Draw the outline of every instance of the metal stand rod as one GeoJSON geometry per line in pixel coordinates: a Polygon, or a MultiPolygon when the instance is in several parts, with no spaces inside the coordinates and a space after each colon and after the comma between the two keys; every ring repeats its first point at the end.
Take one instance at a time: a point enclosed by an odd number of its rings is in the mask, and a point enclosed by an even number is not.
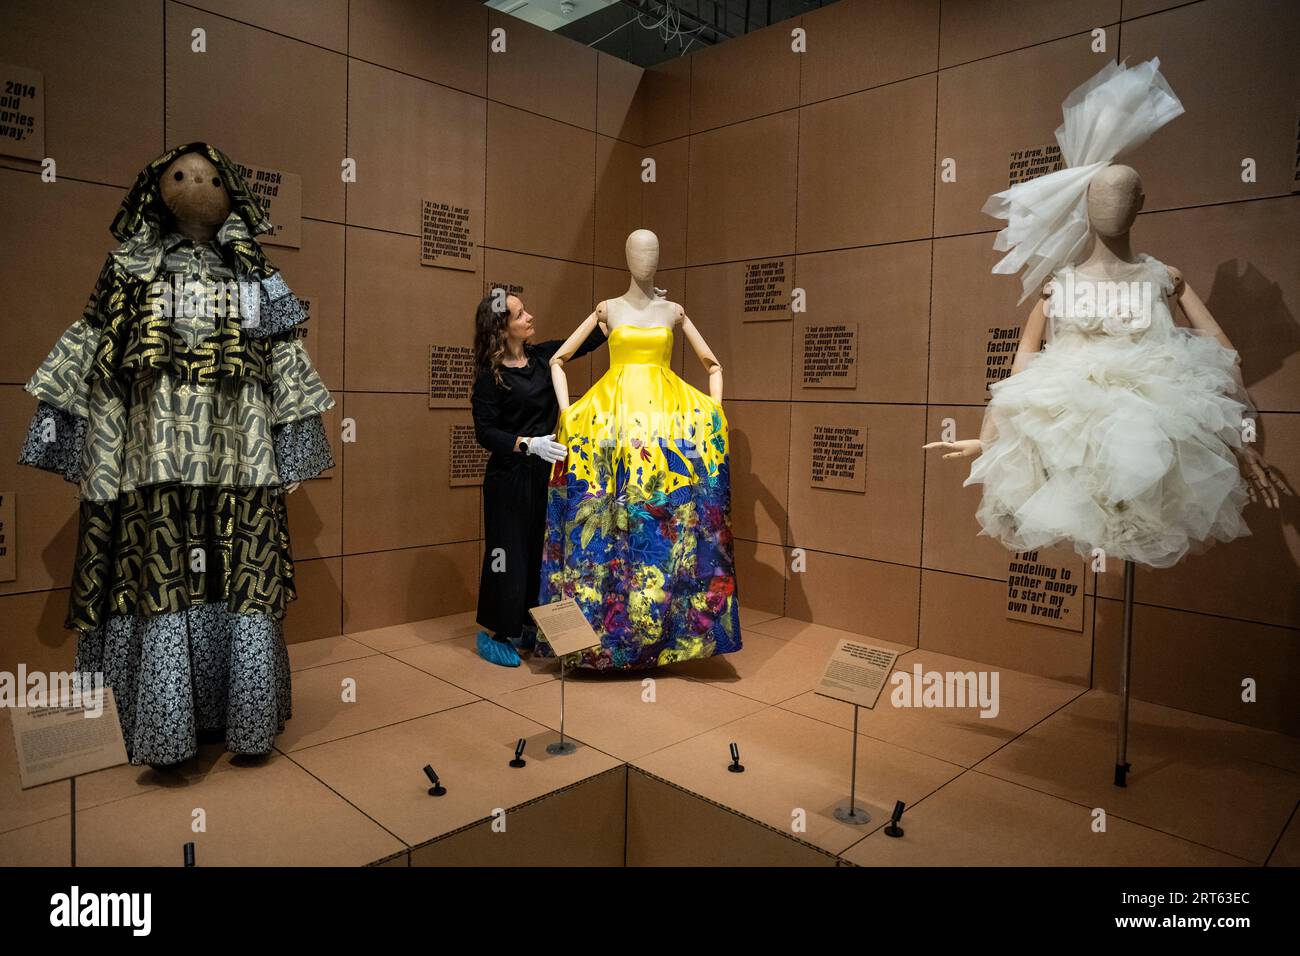
{"type": "Polygon", "coordinates": [[[1125,561],[1124,578],[1123,628],[1121,657],[1120,692],[1114,784],[1119,787],[1126,787],[1126,777],[1132,766],[1127,762],[1127,745],[1131,683],[1132,633],[1135,574],[1135,564],[1131,561],[1125,561]]]}
{"type": "Polygon", "coordinates": [[[839,821],[855,825],[862,825],[870,822],[870,814],[864,809],[859,810],[856,806],[856,770],[858,746],[857,742],[859,721],[859,707],[854,704],[853,711],[852,752],[850,776],[850,794],[847,806],[837,807],[833,812],[833,816],[839,821]]]}
{"type": "Polygon", "coordinates": [[[70,778],[70,824],[71,828],[70,839],[70,866],[76,867],[76,809],[75,776],[70,778]]]}
{"type": "Polygon", "coordinates": [[[547,745],[546,751],[553,755],[566,755],[576,751],[576,744],[565,739],[565,699],[566,677],[567,670],[565,664],[565,659],[562,655],[560,659],[561,669],[561,704],[560,737],[558,742],[547,745]]]}

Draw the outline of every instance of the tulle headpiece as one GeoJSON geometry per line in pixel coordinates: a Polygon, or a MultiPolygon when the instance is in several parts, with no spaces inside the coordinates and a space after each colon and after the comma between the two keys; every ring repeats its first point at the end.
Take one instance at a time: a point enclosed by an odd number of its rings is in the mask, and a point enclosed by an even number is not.
{"type": "Polygon", "coordinates": [[[993,269],[994,274],[1014,274],[1024,266],[1022,302],[1059,266],[1073,262],[1085,252],[1089,229],[1086,199],[1088,186],[1094,176],[1121,155],[1139,146],[1154,132],[1185,111],[1159,70],[1159,60],[1155,57],[1132,68],[1112,62],[1072,92],[1062,104],[1063,123],[1054,131],[1066,168],[1010,187],[990,197],[982,211],[1009,224],[997,234],[994,249],[1008,252],[993,269]]]}

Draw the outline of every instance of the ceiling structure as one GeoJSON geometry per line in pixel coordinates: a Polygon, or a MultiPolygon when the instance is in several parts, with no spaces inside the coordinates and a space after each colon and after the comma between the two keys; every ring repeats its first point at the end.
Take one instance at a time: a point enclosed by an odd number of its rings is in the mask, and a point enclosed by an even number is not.
{"type": "Polygon", "coordinates": [[[486,5],[638,65],[647,67],[733,38],[831,3],[835,0],[486,0],[486,5]]]}

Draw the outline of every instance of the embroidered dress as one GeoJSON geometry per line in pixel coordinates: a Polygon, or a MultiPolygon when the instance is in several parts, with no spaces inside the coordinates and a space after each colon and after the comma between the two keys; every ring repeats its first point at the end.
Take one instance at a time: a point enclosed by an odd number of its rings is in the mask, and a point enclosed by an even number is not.
{"type": "MultiPolygon", "coordinates": [[[[547,533],[542,562],[540,603],[574,597],[600,638],[600,647],[582,653],[578,666],[600,670],[643,668],[737,651],[741,643],[730,519],[729,446],[726,417],[721,406],[671,372],[672,328],[621,325],[609,331],[610,370],[560,416],[555,439],[569,447],[568,459],[556,463],[548,491],[547,533]]],[[[552,653],[539,634],[538,653],[548,657],[552,653]]]]}
{"type": "Polygon", "coordinates": [[[334,404],[301,344],[299,327],[306,313],[253,238],[271,226],[230,159],[210,145],[193,144],[172,150],[145,168],[111,227],[121,245],[110,254],[83,316],[65,332],[25,388],[39,400],[19,462],[54,471],[80,487],[79,536],[66,625],[78,632],[76,668],[102,672],[117,701],[131,762],[169,765],[194,755],[199,732],[224,730],[229,751],[266,754],[291,713],[290,677],[281,624],[287,603],[296,597],[283,485],[317,476],[334,464],[320,415],[334,404]],[[212,242],[196,242],[170,231],[157,180],[173,160],[197,151],[217,166],[233,210],[212,242]]]}

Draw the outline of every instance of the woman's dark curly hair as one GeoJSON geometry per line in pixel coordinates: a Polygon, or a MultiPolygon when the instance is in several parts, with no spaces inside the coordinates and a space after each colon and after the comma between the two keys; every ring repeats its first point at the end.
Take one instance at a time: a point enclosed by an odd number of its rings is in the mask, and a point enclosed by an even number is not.
{"type": "Polygon", "coordinates": [[[496,288],[483,298],[477,307],[475,319],[474,354],[476,371],[490,370],[497,385],[508,389],[509,385],[504,381],[500,371],[502,361],[506,354],[507,328],[510,318],[507,300],[509,294],[504,289],[496,288]]]}

